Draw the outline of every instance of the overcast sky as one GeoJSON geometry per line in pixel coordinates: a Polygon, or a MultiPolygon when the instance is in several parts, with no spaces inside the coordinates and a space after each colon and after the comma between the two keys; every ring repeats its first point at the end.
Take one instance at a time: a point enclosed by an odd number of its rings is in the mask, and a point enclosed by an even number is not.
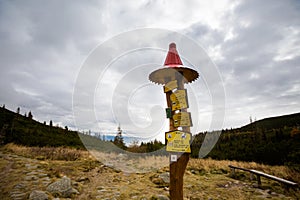
{"type": "MultiPolygon", "coordinates": [[[[22,114],[31,110],[35,119],[42,122],[51,120],[56,124],[74,129],[99,131],[107,133],[115,132],[119,122],[125,132],[142,137],[162,137],[168,122],[165,118],[164,108],[166,105],[162,87],[149,82],[148,77],[149,73],[163,65],[168,46],[173,37],[164,37],[161,43],[155,41],[152,32],[147,37],[148,47],[154,47],[143,51],[125,52],[125,57],[114,53],[126,47],[135,49],[141,35],[133,35],[143,28],[152,28],[166,30],[185,36],[203,48],[202,53],[193,48],[188,50],[183,43],[177,47],[185,65],[189,65],[188,55],[197,56],[206,52],[218,71],[225,94],[225,117],[221,116],[222,128],[238,127],[249,123],[249,116],[258,120],[267,117],[300,112],[300,2],[296,0],[206,1],[110,1],[59,1],[18,1],[0,0],[0,103],[14,111],[20,106],[22,114]],[[103,74],[94,73],[92,67],[88,68],[90,75],[82,74],[91,57],[96,56],[107,42],[112,46],[96,62],[102,62],[105,58],[109,64],[93,63],[103,70],[103,74]],[[115,42],[115,38],[121,35],[126,36],[127,31],[133,31],[132,37],[123,38],[120,43],[115,42]],[[83,99],[84,91],[94,91],[83,99]],[[85,79],[84,84],[78,85],[79,79],[85,79]],[[94,114],[91,120],[84,113],[94,114]],[[74,91],[81,94],[76,96],[74,105],[74,91]],[[157,127],[154,131],[148,128],[152,126],[157,127]],[[76,121],[76,117],[84,121],[76,121]],[[81,108],[78,102],[82,102],[81,108]]],[[[202,72],[205,66],[190,66],[200,72],[200,79],[188,86],[190,105],[194,124],[193,133],[220,128],[212,126],[213,112],[217,110],[214,104],[214,89],[202,72]]]]}

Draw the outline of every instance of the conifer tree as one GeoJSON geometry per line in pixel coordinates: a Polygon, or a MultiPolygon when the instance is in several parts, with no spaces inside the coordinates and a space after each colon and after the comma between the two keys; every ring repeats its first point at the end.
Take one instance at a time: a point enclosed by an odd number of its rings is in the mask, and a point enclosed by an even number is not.
{"type": "Polygon", "coordinates": [[[32,113],[30,112],[32,111],[29,111],[28,116],[29,119],[32,119],[33,117],[32,113]]]}
{"type": "Polygon", "coordinates": [[[118,132],[114,139],[113,143],[117,146],[122,149],[125,149],[126,147],[125,143],[124,142],[123,136],[122,135],[122,131],[120,127],[120,126],[119,124],[118,131],[118,132]]]}

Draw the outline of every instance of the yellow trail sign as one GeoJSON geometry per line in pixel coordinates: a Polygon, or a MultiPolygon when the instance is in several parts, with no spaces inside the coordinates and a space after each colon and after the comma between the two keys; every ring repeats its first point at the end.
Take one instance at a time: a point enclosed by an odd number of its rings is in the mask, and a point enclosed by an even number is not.
{"type": "Polygon", "coordinates": [[[177,113],[173,115],[174,125],[176,127],[191,127],[192,125],[191,116],[190,112],[180,112],[178,113],[177,113]]]}
{"type": "Polygon", "coordinates": [[[178,87],[177,80],[172,80],[174,81],[171,81],[165,84],[164,89],[164,91],[165,93],[177,88],[178,87]]]}
{"type": "Polygon", "coordinates": [[[186,89],[182,90],[177,90],[173,93],[170,95],[170,99],[172,103],[172,111],[176,110],[185,109],[183,108],[188,108],[187,94],[186,89]]]}
{"type": "Polygon", "coordinates": [[[166,150],[170,152],[182,152],[191,153],[190,143],[191,141],[191,133],[184,132],[180,131],[171,131],[166,133],[165,137],[166,135],[167,143],[166,150]]]}

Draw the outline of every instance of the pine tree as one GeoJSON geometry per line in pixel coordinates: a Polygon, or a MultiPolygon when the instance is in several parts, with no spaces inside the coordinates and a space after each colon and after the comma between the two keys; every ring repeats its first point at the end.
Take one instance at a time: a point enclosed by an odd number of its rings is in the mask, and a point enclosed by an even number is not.
{"type": "Polygon", "coordinates": [[[33,117],[32,113],[30,112],[32,111],[29,111],[28,116],[29,119],[32,119],[33,117]]]}
{"type": "Polygon", "coordinates": [[[51,119],[49,125],[51,128],[53,125],[53,123],[51,119]]]}
{"type": "Polygon", "coordinates": [[[120,126],[119,124],[118,131],[118,132],[114,139],[113,143],[117,146],[122,149],[125,149],[126,147],[125,143],[124,142],[123,136],[122,135],[122,131],[120,127],[120,126]]]}

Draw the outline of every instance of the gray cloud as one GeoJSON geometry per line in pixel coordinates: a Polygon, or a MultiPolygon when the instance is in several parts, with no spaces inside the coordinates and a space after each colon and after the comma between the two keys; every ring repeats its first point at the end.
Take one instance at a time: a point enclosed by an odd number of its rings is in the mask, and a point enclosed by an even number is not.
{"type": "MultiPolygon", "coordinates": [[[[298,79],[300,58],[300,16],[299,11],[300,5],[298,1],[244,1],[220,2],[215,6],[198,1],[186,4],[176,0],[172,3],[152,1],[134,3],[115,1],[46,1],[0,1],[0,104],[4,103],[13,111],[19,106],[23,112],[32,111],[35,118],[41,121],[52,119],[56,123],[80,129],[100,129],[107,132],[114,130],[118,120],[114,115],[111,105],[113,97],[127,104],[128,94],[125,89],[134,89],[136,93],[130,91],[129,113],[120,113],[119,118],[126,118],[127,114],[142,126],[151,123],[151,117],[164,119],[157,107],[151,112],[151,108],[156,105],[165,106],[164,98],[161,87],[146,85],[148,73],[163,63],[170,36],[162,36],[164,40],[149,40],[148,46],[160,46],[161,50],[151,51],[138,51],[119,58],[113,52],[121,46],[130,47],[130,42],[112,44],[105,49],[105,53],[108,63],[116,60],[102,78],[95,75],[103,68],[99,59],[88,60],[90,67],[79,87],[75,84],[83,64],[90,51],[100,43],[122,32],[137,28],[152,27],[165,28],[185,34],[203,46],[212,59],[217,65],[223,80],[226,93],[226,116],[225,127],[235,127],[247,123],[250,115],[259,119],[264,117],[290,113],[299,112],[300,83],[298,79]],[[95,112],[96,118],[83,126],[74,124],[72,101],[74,89],[82,92],[81,100],[75,103],[81,106],[83,118],[89,119],[87,112],[95,112]],[[142,67],[128,73],[130,67],[154,62],[153,68],[147,70],[142,67]],[[149,93],[137,88],[142,82],[149,93]],[[164,44],[155,44],[159,41],[164,41],[164,44]],[[91,91],[96,91],[95,96],[91,95],[91,91]]],[[[209,129],[212,108],[210,92],[205,77],[201,77],[189,90],[194,89],[195,99],[190,101],[199,106],[199,113],[192,113],[194,119],[198,117],[203,130],[209,129]]],[[[202,54],[186,47],[178,39],[178,50],[185,64],[190,65],[189,58],[199,54],[199,63],[202,54]]],[[[133,35],[127,40],[138,44],[150,35],[145,34],[144,36],[133,35]]],[[[205,72],[208,62],[204,59],[199,69],[202,76],[205,72]]],[[[125,128],[133,132],[137,129],[128,122],[123,122],[125,128]]],[[[218,84],[214,87],[210,84],[210,89],[217,88],[218,84]]]]}

